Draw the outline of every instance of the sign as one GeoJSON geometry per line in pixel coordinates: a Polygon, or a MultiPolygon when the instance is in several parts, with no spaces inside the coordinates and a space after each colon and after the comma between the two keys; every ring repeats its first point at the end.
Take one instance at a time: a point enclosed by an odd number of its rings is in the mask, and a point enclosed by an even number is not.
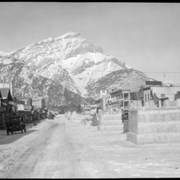
{"type": "Polygon", "coordinates": [[[25,109],[23,104],[17,104],[17,110],[20,111],[24,111],[25,109]]]}
{"type": "Polygon", "coordinates": [[[24,105],[24,110],[29,111],[31,111],[32,107],[33,106],[24,105]]]}
{"type": "Polygon", "coordinates": [[[8,83],[0,83],[0,88],[10,88],[10,84],[8,83]]]}
{"type": "Polygon", "coordinates": [[[44,108],[45,106],[45,99],[41,98],[35,98],[33,99],[32,100],[32,105],[35,107],[40,108],[44,108]]]}
{"type": "Polygon", "coordinates": [[[25,105],[27,105],[31,106],[32,104],[32,99],[30,98],[19,98],[19,100],[23,101],[25,105]]]}
{"type": "Polygon", "coordinates": [[[0,107],[0,112],[5,112],[6,111],[6,107],[0,107]]]}

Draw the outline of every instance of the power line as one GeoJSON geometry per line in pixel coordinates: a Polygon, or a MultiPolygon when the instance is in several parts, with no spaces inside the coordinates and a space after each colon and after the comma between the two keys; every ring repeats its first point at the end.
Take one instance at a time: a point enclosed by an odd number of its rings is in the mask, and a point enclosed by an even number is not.
{"type": "Polygon", "coordinates": [[[166,73],[164,74],[173,73],[180,73],[180,72],[143,72],[146,73],[159,73],[163,74],[166,73]]]}
{"type": "MultiPolygon", "coordinates": [[[[176,74],[174,73],[179,74],[180,72],[172,72],[174,71],[170,72],[163,72],[165,71],[159,72],[148,72],[142,71],[143,73],[147,73],[156,74],[154,73],[165,74],[163,73],[168,74],[168,73],[171,74],[169,73],[176,74]]],[[[70,68],[66,68],[64,69],[71,70],[77,71],[77,69],[70,68]]],[[[88,70],[87,68],[86,71],[95,71],[99,72],[99,70],[95,70],[91,69],[88,70]]],[[[117,69],[120,70],[122,69],[117,69]]],[[[139,69],[138,71],[140,71],[139,69]]],[[[83,69],[82,68],[82,70],[83,70],[83,69]]],[[[134,70],[135,70],[135,69],[134,68],[134,70]]]]}

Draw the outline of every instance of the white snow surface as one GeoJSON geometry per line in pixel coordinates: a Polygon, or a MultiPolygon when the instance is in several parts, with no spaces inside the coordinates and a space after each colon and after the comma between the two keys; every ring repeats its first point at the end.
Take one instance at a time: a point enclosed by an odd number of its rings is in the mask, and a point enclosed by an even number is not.
{"type": "Polygon", "coordinates": [[[121,125],[119,125],[119,130],[109,131],[106,130],[98,131],[96,126],[82,125],[81,121],[86,118],[89,118],[88,115],[84,115],[73,113],[72,114],[60,115],[56,116],[53,120],[46,119],[42,121],[35,126],[31,124],[27,125],[27,133],[23,134],[19,133],[8,136],[7,137],[5,129],[0,131],[0,152],[0,177],[9,179],[14,178],[86,178],[134,178],[141,177],[139,178],[176,177],[180,177],[180,160],[179,156],[180,148],[179,143],[154,144],[136,145],[126,140],[126,134],[122,133],[121,125]],[[66,118],[70,117],[69,120],[66,118]]]}

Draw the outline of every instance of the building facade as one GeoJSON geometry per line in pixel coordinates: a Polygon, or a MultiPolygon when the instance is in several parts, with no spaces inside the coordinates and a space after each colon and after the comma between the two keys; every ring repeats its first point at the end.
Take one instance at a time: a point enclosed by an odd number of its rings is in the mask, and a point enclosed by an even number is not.
{"type": "Polygon", "coordinates": [[[163,106],[167,100],[171,101],[171,102],[176,100],[179,96],[178,97],[178,92],[180,92],[180,86],[163,86],[162,83],[154,81],[150,82],[152,83],[146,83],[147,87],[143,88],[143,98],[144,104],[151,102],[149,101],[154,101],[155,105],[159,107],[163,106]]]}
{"type": "Polygon", "coordinates": [[[127,110],[129,108],[130,100],[130,90],[124,90],[120,89],[115,91],[110,92],[110,94],[111,98],[110,98],[112,102],[111,101],[112,105],[112,108],[116,108],[119,109],[124,108],[122,109],[127,110]]]}

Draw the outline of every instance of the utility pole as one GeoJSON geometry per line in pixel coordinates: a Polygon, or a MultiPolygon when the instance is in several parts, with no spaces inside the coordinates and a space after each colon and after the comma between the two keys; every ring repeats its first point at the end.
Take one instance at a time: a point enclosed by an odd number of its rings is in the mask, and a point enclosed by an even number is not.
{"type": "Polygon", "coordinates": [[[12,80],[10,83],[9,81],[10,92],[11,90],[12,97],[14,97],[13,86],[12,80]]]}
{"type": "Polygon", "coordinates": [[[80,94],[79,96],[79,106],[80,104],[80,94]]]}
{"type": "Polygon", "coordinates": [[[165,82],[165,72],[163,78],[164,78],[163,82],[165,82]]]}
{"type": "Polygon", "coordinates": [[[3,89],[4,87],[4,76],[3,78],[3,89]]]}

